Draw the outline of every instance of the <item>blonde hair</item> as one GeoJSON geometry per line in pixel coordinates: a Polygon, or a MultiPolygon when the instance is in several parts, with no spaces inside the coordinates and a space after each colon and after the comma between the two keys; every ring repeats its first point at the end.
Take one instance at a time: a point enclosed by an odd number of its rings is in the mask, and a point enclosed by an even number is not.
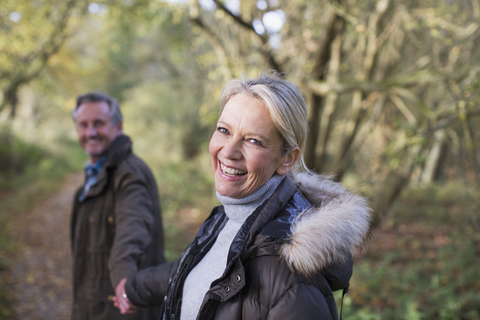
{"type": "Polygon", "coordinates": [[[306,139],[308,132],[307,107],[302,95],[296,86],[292,83],[283,79],[281,75],[275,71],[271,70],[254,79],[242,78],[232,80],[226,84],[222,91],[221,98],[221,113],[229,100],[234,96],[238,94],[246,94],[263,102],[269,112],[273,122],[281,137],[282,141],[282,154],[285,155],[295,147],[299,147],[301,151],[300,156],[294,168],[295,171],[310,171],[306,168],[303,156],[306,139]]]}

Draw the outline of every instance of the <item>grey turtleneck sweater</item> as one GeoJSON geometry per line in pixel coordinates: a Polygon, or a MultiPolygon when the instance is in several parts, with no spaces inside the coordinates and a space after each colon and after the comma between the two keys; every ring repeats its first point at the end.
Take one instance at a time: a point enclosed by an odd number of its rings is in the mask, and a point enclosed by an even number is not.
{"type": "Polygon", "coordinates": [[[228,220],[224,227],[219,234],[214,244],[203,258],[191,271],[188,275],[185,281],[183,291],[181,315],[181,320],[189,320],[196,319],[205,295],[210,288],[210,284],[215,280],[222,276],[226,267],[228,253],[232,242],[238,232],[249,215],[253,213],[258,206],[271,196],[285,176],[274,175],[267,183],[248,196],[236,199],[220,195],[217,191],[217,197],[224,207],[228,220]]]}

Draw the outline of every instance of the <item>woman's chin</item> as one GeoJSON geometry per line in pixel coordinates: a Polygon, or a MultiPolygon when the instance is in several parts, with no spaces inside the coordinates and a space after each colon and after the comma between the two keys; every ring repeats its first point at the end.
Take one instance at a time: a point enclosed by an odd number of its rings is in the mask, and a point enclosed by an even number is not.
{"type": "Polygon", "coordinates": [[[241,191],[239,190],[233,190],[229,188],[219,187],[221,188],[216,188],[216,191],[222,196],[224,196],[232,198],[237,198],[240,193],[241,195],[241,191]]]}

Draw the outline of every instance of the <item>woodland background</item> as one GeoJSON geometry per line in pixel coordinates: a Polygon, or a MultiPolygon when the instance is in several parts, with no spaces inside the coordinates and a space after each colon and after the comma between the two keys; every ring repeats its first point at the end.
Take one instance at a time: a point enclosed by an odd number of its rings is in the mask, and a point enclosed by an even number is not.
{"type": "MultiPolygon", "coordinates": [[[[81,171],[86,159],[77,142],[70,113],[77,95],[92,90],[104,91],[116,97],[122,106],[125,133],[132,137],[135,151],[150,165],[158,180],[166,228],[167,257],[171,260],[178,256],[216,202],[207,147],[218,114],[220,90],[228,80],[245,75],[253,77],[269,69],[281,71],[300,88],[308,104],[310,130],[306,153],[307,166],[320,173],[330,173],[337,180],[369,198],[374,211],[371,243],[357,259],[350,292],[344,299],[344,319],[480,319],[480,282],[478,270],[480,263],[480,78],[480,0],[213,0],[191,1],[130,0],[90,2],[83,0],[3,0],[0,4],[0,274],[7,274],[11,268],[7,254],[15,249],[15,236],[9,226],[19,223],[9,211],[35,206],[35,199],[53,192],[68,173],[81,171]]],[[[13,319],[9,296],[0,289],[0,318],[13,319]]]]}

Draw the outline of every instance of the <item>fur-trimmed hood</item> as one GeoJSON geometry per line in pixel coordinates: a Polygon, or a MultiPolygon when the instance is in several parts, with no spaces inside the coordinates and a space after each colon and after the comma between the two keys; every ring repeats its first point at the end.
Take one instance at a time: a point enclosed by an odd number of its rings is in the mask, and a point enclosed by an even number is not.
{"type": "Polygon", "coordinates": [[[363,245],[367,236],[371,219],[370,214],[371,210],[365,198],[348,191],[339,183],[333,181],[326,176],[307,173],[300,173],[293,176],[293,181],[306,198],[314,207],[304,212],[295,219],[291,226],[289,239],[281,246],[281,255],[291,270],[298,272],[306,276],[311,275],[331,263],[343,262],[356,254],[363,245]]]}

